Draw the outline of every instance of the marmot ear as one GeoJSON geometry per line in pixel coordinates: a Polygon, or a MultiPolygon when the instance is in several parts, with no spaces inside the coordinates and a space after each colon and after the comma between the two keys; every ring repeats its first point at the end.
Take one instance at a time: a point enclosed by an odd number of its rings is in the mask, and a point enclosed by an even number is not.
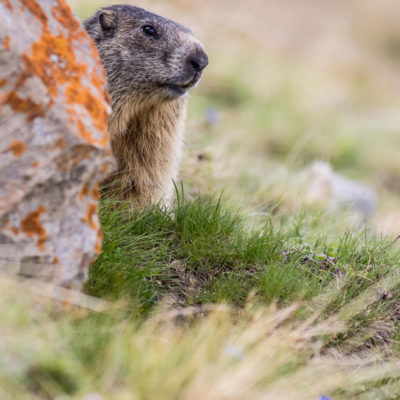
{"type": "Polygon", "coordinates": [[[117,24],[117,15],[115,11],[113,10],[105,10],[99,13],[99,22],[102,30],[105,34],[110,33],[111,33],[112,30],[116,28],[117,24]]]}

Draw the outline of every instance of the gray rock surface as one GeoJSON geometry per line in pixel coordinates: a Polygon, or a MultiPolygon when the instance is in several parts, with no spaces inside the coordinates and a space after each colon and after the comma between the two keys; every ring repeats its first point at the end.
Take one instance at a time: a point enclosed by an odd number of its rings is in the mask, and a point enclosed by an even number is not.
{"type": "Polygon", "coordinates": [[[309,173],[307,178],[308,184],[308,197],[316,200],[325,201],[332,207],[339,210],[346,210],[361,224],[367,223],[375,214],[378,204],[378,198],[374,191],[370,188],[356,181],[354,181],[340,174],[336,173],[328,163],[317,161],[312,164],[309,169],[309,173]]]}
{"type": "Polygon", "coordinates": [[[67,287],[80,288],[86,276],[89,265],[100,251],[102,234],[97,213],[99,196],[98,184],[112,168],[112,157],[107,134],[107,124],[109,109],[105,85],[105,77],[95,48],[81,25],[74,16],[64,0],[1,0],[0,5],[0,252],[0,259],[17,258],[19,271],[25,275],[33,275],[40,270],[40,275],[47,280],[67,287]]]}

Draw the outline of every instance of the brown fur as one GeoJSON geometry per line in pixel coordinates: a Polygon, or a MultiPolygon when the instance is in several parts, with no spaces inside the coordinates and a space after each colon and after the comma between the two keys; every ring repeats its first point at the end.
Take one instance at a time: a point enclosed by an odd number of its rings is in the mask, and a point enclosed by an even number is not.
{"type": "Polygon", "coordinates": [[[136,205],[144,205],[150,203],[160,202],[169,203],[173,194],[173,181],[177,179],[182,150],[183,129],[185,113],[186,98],[182,98],[179,102],[163,103],[145,107],[133,116],[123,111],[113,115],[109,126],[113,151],[118,161],[118,171],[107,179],[107,183],[111,184],[113,191],[121,190],[120,194],[121,198],[133,200],[136,205]],[[118,127],[125,124],[128,128],[124,134],[118,134],[118,127]]]}
{"type": "Polygon", "coordinates": [[[208,60],[203,48],[188,29],[174,22],[135,7],[127,6],[111,6],[99,11],[91,18],[85,22],[85,26],[97,45],[107,76],[108,87],[112,98],[112,113],[109,123],[109,130],[113,152],[117,162],[117,170],[107,178],[105,188],[114,192],[121,198],[131,200],[135,206],[160,202],[169,203],[173,194],[173,181],[177,178],[182,150],[184,121],[186,112],[187,90],[197,84],[208,60]],[[142,32],[145,25],[155,26],[158,36],[149,38],[142,32]]]}

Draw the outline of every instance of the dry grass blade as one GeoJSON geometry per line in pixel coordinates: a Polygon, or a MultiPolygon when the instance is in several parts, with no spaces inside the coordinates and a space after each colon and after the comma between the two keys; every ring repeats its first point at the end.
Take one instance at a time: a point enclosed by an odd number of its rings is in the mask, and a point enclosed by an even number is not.
{"type": "MultiPolygon", "coordinates": [[[[320,353],[327,336],[333,336],[346,327],[332,318],[327,322],[315,323],[318,314],[310,316],[306,321],[299,321],[296,315],[299,305],[277,310],[275,303],[268,308],[248,305],[243,311],[225,306],[211,306],[199,314],[196,307],[187,310],[163,311],[162,307],[145,321],[110,319],[82,320],[78,323],[64,314],[56,318],[59,311],[47,303],[46,307],[33,307],[48,289],[33,290],[24,282],[22,286],[10,279],[0,278],[0,342],[0,382],[11,387],[10,393],[24,400],[22,393],[28,393],[22,380],[14,380],[12,376],[23,376],[34,368],[34,384],[51,395],[62,393],[65,382],[74,382],[74,399],[85,399],[89,393],[98,393],[105,399],[124,399],[128,398],[164,400],[169,399],[239,400],[244,399],[314,400],[324,394],[335,394],[335,399],[346,398],[345,393],[366,393],[364,389],[385,378],[387,387],[397,391],[394,379],[400,378],[399,365],[386,361],[376,352],[364,353],[363,357],[345,356],[338,352],[320,353]],[[1,365],[9,365],[10,360],[14,360],[11,376],[1,365]]],[[[98,311],[109,304],[100,302],[88,306],[98,311]]],[[[77,302],[87,307],[86,297],[80,297],[77,302]]],[[[376,399],[384,398],[377,394],[376,399]]]]}

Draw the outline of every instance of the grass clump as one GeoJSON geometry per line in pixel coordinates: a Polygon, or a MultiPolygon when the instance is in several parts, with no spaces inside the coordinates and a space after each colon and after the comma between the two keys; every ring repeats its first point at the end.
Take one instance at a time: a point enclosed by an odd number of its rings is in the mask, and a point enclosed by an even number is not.
{"type": "Polygon", "coordinates": [[[197,313],[197,307],[174,312],[158,308],[145,319],[126,318],[116,309],[108,315],[95,314],[75,309],[63,314],[50,303],[31,293],[28,285],[22,293],[16,282],[0,278],[0,394],[2,399],[38,400],[55,398],[85,400],[92,398],[117,400],[132,399],[193,399],[234,400],[247,399],[314,400],[325,394],[335,399],[368,398],[371,389],[375,394],[374,399],[386,399],[389,388],[394,396],[400,395],[399,371],[396,363],[387,360],[377,352],[364,353],[362,357],[321,350],[339,334],[347,330],[338,315],[331,315],[329,320],[318,322],[319,312],[313,312],[307,320],[299,322],[297,318],[298,304],[278,310],[275,305],[263,308],[249,303],[241,311],[224,306],[208,306],[205,313],[197,313]]]}
{"type": "Polygon", "coordinates": [[[358,295],[376,281],[392,271],[397,263],[398,252],[393,250],[387,240],[370,237],[364,232],[329,236],[315,233],[323,217],[298,215],[296,221],[287,217],[278,224],[268,217],[258,228],[249,228],[248,220],[239,213],[223,206],[220,199],[198,196],[191,200],[179,199],[170,209],[155,206],[129,213],[114,207],[112,200],[104,200],[101,205],[100,214],[104,231],[103,252],[92,267],[86,289],[89,294],[110,299],[127,298],[136,304],[138,312],[146,313],[158,302],[167,296],[174,304],[184,306],[227,301],[235,306],[243,306],[251,293],[265,305],[276,299],[282,304],[287,304],[291,301],[310,298],[320,293],[333,279],[340,280],[343,290],[330,304],[330,311],[335,311],[345,302],[358,295]]]}
{"type": "Polygon", "coordinates": [[[299,262],[303,249],[292,250],[290,259],[284,255],[294,233],[273,226],[270,219],[258,230],[249,230],[246,221],[239,213],[223,207],[220,200],[199,196],[190,201],[181,199],[170,209],[156,206],[128,214],[122,211],[113,210],[112,201],[103,201],[100,211],[104,232],[103,252],[91,269],[87,289],[90,294],[114,299],[126,296],[136,301],[142,310],[149,310],[158,300],[168,295],[181,305],[200,304],[227,300],[236,305],[243,305],[252,291],[267,303],[276,298],[287,300],[310,295],[321,285],[321,278],[303,281],[304,269],[299,262]]]}
{"type": "Polygon", "coordinates": [[[266,224],[261,232],[248,232],[243,218],[238,213],[222,207],[221,201],[206,197],[197,197],[192,201],[180,200],[170,210],[157,206],[134,212],[128,216],[125,212],[112,209],[112,202],[103,201],[100,213],[105,234],[102,253],[91,269],[87,290],[90,294],[115,298],[127,296],[137,301],[146,310],[167,293],[183,304],[214,302],[227,299],[238,305],[244,304],[251,290],[257,287],[258,278],[264,273],[266,265],[280,264],[280,257],[285,241],[283,233],[272,229],[271,224],[266,224]]]}

